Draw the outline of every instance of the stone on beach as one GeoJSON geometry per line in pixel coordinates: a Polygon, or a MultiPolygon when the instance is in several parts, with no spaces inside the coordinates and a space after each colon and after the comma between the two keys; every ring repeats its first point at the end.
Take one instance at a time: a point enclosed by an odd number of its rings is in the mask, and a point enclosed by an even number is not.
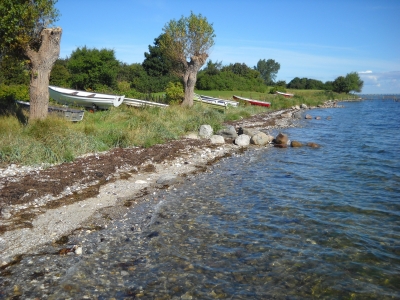
{"type": "Polygon", "coordinates": [[[234,126],[231,125],[227,125],[222,128],[222,129],[217,132],[217,135],[223,136],[225,138],[236,138],[238,135],[234,126]]]}
{"type": "Polygon", "coordinates": [[[213,130],[211,126],[209,125],[201,125],[199,131],[199,136],[202,138],[210,138],[213,134],[213,130]]]}
{"type": "Polygon", "coordinates": [[[250,142],[250,136],[249,136],[245,134],[241,134],[243,135],[239,135],[235,140],[235,144],[239,146],[246,147],[244,146],[249,146],[250,142]]]}
{"type": "Polygon", "coordinates": [[[270,141],[270,139],[268,135],[262,132],[259,132],[251,137],[250,142],[255,145],[265,145],[269,143],[270,141]]]}
{"type": "Polygon", "coordinates": [[[251,128],[244,128],[240,127],[238,131],[239,136],[240,135],[245,134],[251,137],[255,135],[260,132],[259,130],[251,128]]]}
{"type": "Polygon", "coordinates": [[[210,138],[210,142],[213,144],[224,144],[225,142],[224,137],[220,135],[212,135],[210,138]]]}

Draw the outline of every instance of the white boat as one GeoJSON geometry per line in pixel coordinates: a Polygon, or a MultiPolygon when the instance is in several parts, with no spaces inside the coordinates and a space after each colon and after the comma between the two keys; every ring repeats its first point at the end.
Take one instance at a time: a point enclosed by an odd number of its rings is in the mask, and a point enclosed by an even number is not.
{"type": "Polygon", "coordinates": [[[294,96],[294,94],[279,92],[280,91],[276,91],[276,94],[279,95],[284,96],[286,98],[290,98],[294,96]]]}
{"type": "Polygon", "coordinates": [[[145,106],[160,107],[167,107],[170,105],[155,102],[143,100],[141,100],[133,98],[124,98],[124,99],[123,103],[130,106],[141,107],[145,106]]]}
{"type": "Polygon", "coordinates": [[[122,96],[83,91],[64,88],[53,86],[49,86],[50,97],[57,101],[59,103],[65,105],[70,105],[81,106],[94,109],[107,109],[113,106],[118,107],[124,100],[125,96],[122,96]]]}
{"type": "Polygon", "coordinates": [[[194,94],[194,100],[200,102],[213,105],[225,107],[232,106],[237,107],[239,103],[235,101],[228,100],[206,96],[202,95],[194,94]]]}
{"type": "MultiPolygon", "coordinates": [[[[80,121],[83,119],[85,110],[72,109],[67,107],[64,107],[48,106],[48,112],[51,113],[55,113],[59,115],[64,116],[67,120],[75,122],[80,121]]],[[[30,109],[30,104],[29,102],[21,101],[16,101],[18,104],[25,108],[30,109]]]]}

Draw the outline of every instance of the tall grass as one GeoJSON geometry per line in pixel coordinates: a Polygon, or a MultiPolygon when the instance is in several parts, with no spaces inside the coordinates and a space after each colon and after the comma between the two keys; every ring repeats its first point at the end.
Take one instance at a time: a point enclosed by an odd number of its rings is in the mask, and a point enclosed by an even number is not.
{"type": "MultiPolygon", "coordinates": [[[[135,146],[148,147],[181,137],[191,131],[197,131],[202,124],[210,124],[216,132],[220,129],[225,121],[236,120],[267,111],[265,107],[242,105],[236,108],[220,109],[197,102],[191,109],[179,106],[171,106],[167,108],[157,108],[153,107],[135,108],[123,105],[106,111],[99,111],[95,113],[86,112],[83,121],[73,123],[63,118],[50,114],[47,119],[27,123],[22,121],[21,113],[11,112],[0,115],[0,164],[12,164],[33,165],[43,163],[59,163],[72,161],[77,157],[86,153],[106,151],[115,147],[130,147],[135,146]]],[[[231,98],[233,94],[237,94],[254,99],[270,101],[273,109],[287,108],[297,104],[305,103],[311,105],[320,103],[332,96],[322,92],[312,94],[296,92],[296,96],[292,98],[285,98],[264,93],[246,92],[233,92],[209,91],[199,93],[221,98],[231,98]]]]}

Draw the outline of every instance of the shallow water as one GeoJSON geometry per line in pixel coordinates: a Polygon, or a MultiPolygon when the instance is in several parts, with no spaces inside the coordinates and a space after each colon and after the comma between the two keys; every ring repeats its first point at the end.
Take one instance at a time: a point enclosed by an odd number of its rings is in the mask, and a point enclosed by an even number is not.
{"type": "Polygon", "coordinates": [[[305,121],[302,127],[284,130],[292,140],[317,143],[322,146],[316,149],[307,147],[282,149],[272,148],[247,151],[243,155],[227,158],[210,168],[209,172],[188,178],[188,182],[183,187],[170,191],[162,191],[142,206],[129,210],[125,217],[102,231],[78,234],[74,238],[83,244],[84,252],[82,256],[60,256],[50,253],[55,245],[49,245],[38,250],[36,255],[24,255],[20,263],[8,269],[0,281],[0,300],[11,295],[25,299],[37,297],[52,299],[132,299],[136,297],[143,299],[261,299],[336,298],[385,299],[400,298],[400,158],[399,154],[400,103],[389,101],[365,101],[345,104],[345,109],[310,110],[312,116],[320,115],[322,119],[305,121]]]}

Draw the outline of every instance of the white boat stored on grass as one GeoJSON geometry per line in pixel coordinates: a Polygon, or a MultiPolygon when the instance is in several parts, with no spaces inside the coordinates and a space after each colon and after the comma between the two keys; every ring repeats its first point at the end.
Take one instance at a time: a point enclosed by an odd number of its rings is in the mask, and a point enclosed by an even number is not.
{"type": "Polygon", "coordinates": [[[141,107],[145,106],[160,107],[167,107],[170,105],[155,102],[143,100],[141,100],[133,98],[124,98],[124,99],[123,103],[130,106],[141,107]]]}
{"type": "Polygon", "coordinates": [[[217,98],[196,94],[194,94],[194,100],[200,102],[213,105],[225,107],[225,108],[229,106],[237,107],[239,104],[238,102],[234,101],[217,98]]]}
{"type": "Polygon", "coordinates": [[[98,109],[107,109],[111,107],[118,107],[124,101],[125,95],[122,96],[83,91],[64,88],[53,86],[49,86],[50,97],[59,103],[65,105],[69,105],[82,106],[87,108],[98,109]]]}
{"type": "MultiPolygon", "coordinates": [[[[51,113],[55,113],[64,117],[68,120],[71,121],[75,122],[80,121],[83,119],[85,110],[72,109],[67,107],[64,107],[48,106],[48,112],[51,113]]],[[[30,104],[29,102],[21,101],[16,101],[18,104],[25,108],[30,109],[30,104]]]]}

